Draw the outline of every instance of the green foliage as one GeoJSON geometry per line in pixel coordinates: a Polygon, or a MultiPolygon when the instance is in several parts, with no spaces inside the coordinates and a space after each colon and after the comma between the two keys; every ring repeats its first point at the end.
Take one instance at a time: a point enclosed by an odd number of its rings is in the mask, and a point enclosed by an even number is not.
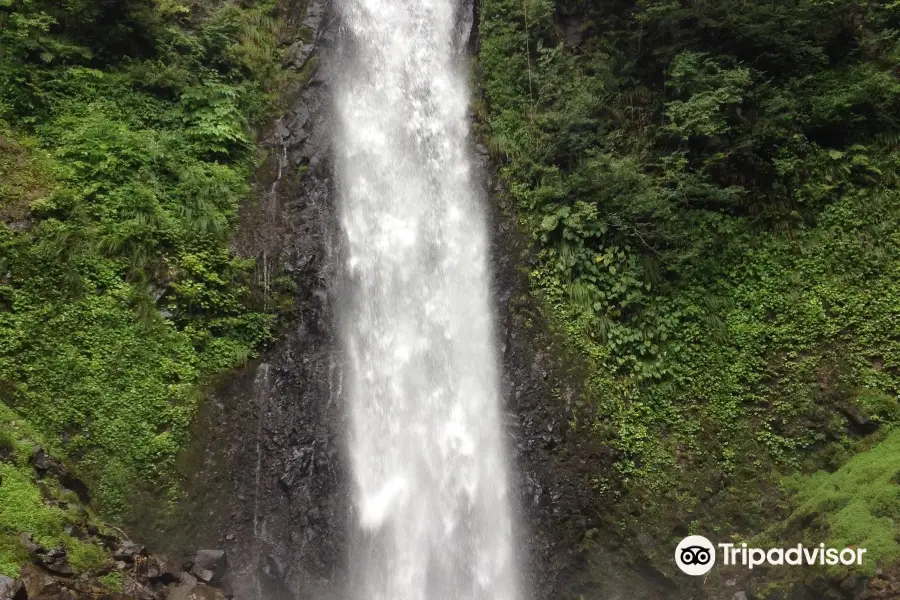
{"type": "Polygon", "coordinates": [[[53,545],[62,529],[66,514],[60,509],[46,506],[37,487],[24,471],[6,463],[0,463],[0,475],[2,482],[0,490],[0,528],[7,534],[24,531],[32,534],[38,543],[53,545]]]}
{"type": "Polygon", "coordinates": [[[18,535],[14,535],[10,533],[0,533],[0,574],[10,577],[16,577],[18,576],[21,565],[29,560],[29,555],[18,539],[18,535]]]}
{"type": "MultiPolygon", "coordinates": [[[[177,1],[132,0],[113,3],[94,0],[60,3],[38,0],[0,0],[0,229],[0,400],[15,408],[48,443],[53,453],[73,459],[106,516],[122,516],[135,485],[173,491],[172,463],[184,443],[202,384],[215,374],[244,363],[269,337],[274,318],[254,302],[251,290],[253,263],[232,255],[226,244],[257,163],[250,124],[266,116],[281,82],[273,1],[190,7],[177,1]]],[[[66,543],[85,569],[100,558],[71,540],[66,543]]]]}
{"type": "Polygon", "coordinates": [[[749,68],[723,69],[712,59],[700,53],[685,52],[675,56],[666,81],[676,96],[682,96],[686,100],[674,100],[666,103],[665,114],[669,123],[667,128],[683,140],[687,141],[694,137],[707,137],[715,135],[725,135],[731,132],[730,121],[735,119],[734,110],[743,104],[746,92],[752,81],[749,68]]]}
{"type": "MultiPolygon", "coordinates": [[[[487,0],[482,9],[480,64],[486,104],[482,116],[514,208],[539,251],[531,271],[532,286],[549,321],[591,365],[579,422],[618,452],[614,482],[603,484],[604,494],[645,515],[636,526],[664,539],[671,514],[704,530],[760,531],[776,508],[752,501],[777,485],[777,472],[837,467],[859,444],[842,414],[851,407],[889,428],[899,422],[900,346],[894,332],[900,319],[900,195],[897,190],[900,82],[896,72],[900,7],[850,1],[774,3],[722,0],[682,3],[660,0],[555,3],[487,0]],[[577,45],[558,27],[581,16],[577,45]]],[[[671,569],[669,556],[658,555],[660,564],[671,569]]]]}
{"type": "Polygon", "coordinates": [[[121,592],[124,587],[124,579],[122,574],[116,570],[98,578],[98,580],[107,590],[121,592]]]}
{"type": "Polygon", "coordinates": [[[854,546],[867,549],[861,572],[872,576],[877,568],[893,564],[900,560],[900,496],[900,467],[896,458],[900,452],[900,431],[893,431],[887,438],[870,449],[855,456],[834,473],[820,472],[806,476],[794,476],[786,481],[786,487],[796,494],[798,505],[785,524],[774,528],[768,535],[777,535],[781,539],[802,535],[801,541],[825,542],[828,547],[854,546]]]}
{"type": "Polygon", "coordinates": [[[62,547],[66,549],[69,562],[77,573],[105,565],[110,561],[109,552],[90,541],[82,541],[65,534],[65,525],[82,523],[83,515],[77,496],[68,499],[56,481],[46,477],[39,486],[29,459],[37,439],[34,428],[4,403],[0,402],[0,574],[12,577],[18,577],[20,565],[30,559],[28,553],[18,538],[22,531],[31,534],[34,540],[46,548],[62,547]]]}
{"type": "Polygon", "coordinates": [[[84,542],[70,536],[63,536],[63,545],[67,552],[67,557],[72,568],[79,573],[93,569],[97,569],[106,565],[110,562],[110,556],[108,552],[99,546],[94,544],[84,542]]]}

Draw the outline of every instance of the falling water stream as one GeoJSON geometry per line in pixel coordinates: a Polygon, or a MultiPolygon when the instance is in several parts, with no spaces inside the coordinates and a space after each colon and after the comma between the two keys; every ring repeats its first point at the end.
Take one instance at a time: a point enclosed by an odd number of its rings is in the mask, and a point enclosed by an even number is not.
{"type": "Polygon", "coordinates": [[[354,502],[361,541],[353,548],[354,598],[361,600],[512,600],[519,598],[513,546],[513,528],[498,399],[498,377],[492,328],[486,231],[480,188],[473,172],[467,112],[469,98],[458,5],[454,0],[342,0],[342,59],[336,70],[336,166],[349,293],[342,311],[343,340],[347,359],[351,462],[355,486],[354,502]]]}

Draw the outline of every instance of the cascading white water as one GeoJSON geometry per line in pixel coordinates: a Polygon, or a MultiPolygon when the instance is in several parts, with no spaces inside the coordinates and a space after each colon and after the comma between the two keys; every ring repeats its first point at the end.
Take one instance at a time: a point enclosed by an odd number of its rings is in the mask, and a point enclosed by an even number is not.
{"type": "Polygon", "coordinates": [[[334,70],[337,114],[336,162],[350,299],[342,317],[351,423],[350,446],[358,521],[365,542],[352,550],[357,600],[516,600],[518,596],[507,471],[499,409],[497,371],[490,302],[486,231],[479,188],[471,165],[467,111],[469,92],[455,0],[342,0],[344,58],[334,70]]]}

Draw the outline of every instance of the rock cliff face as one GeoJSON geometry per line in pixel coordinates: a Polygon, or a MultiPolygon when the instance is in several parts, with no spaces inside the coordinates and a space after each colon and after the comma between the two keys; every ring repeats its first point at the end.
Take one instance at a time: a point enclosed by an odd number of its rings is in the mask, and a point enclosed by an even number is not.
{"type": "MultiPolygon", "coordinates": [[[[276,600],[346,598],[346,577],[352,531],[349,476],[344,460],[340,359],[335,338],[334,308],[339,296],[339,249],[331,169],[328,60],[339,30],[333,9],[325,0],[314,0],[307,8],[301,27],[312,38],[292,44],[292,67],[312,77],[297,95],[291,110],[276,122],[264,143],[271,155],[259,178],[260,205],[247,210],[236,242],[238,251],[257,258],[263,284],[281,270],[297,284],[295,322],[262,359],[218,388],[196,421],[196,443],[184,458],[188,492],[176,534],[155,542],[171,549],[214,543],[228,551],[231,581],[237,598],[276,600]]],[[[570,433],[569,420],[578,389],[567,365],[550,351],[539,324],[525,327],[531,319],[526,281],[521,268],[528,252],[516,232],[514,216],[505,213],[498,203],[502,194],[490,192],[497,326],[503,364],[506,417],[520,502],[523,570],[534,600],[554,599],[580,593],[586,598],[666,598],[670,585],[652,572],[624,562],[620,548],[588,548],[585,532],[595,530],[598,538],[605,539],[590,480],[611,463],[608,453],[584,436],[570,433]]],[[[478,153],[486,186],[498,193],[485,151],[478,153]]],[[[470,5],[460,15],[461,30],[470,31],[474,11],[470,5]]]]}
{"type": "Polygon", "coordinates": [[[519,491],[520,519],[526,552],[521,559],[526,580],[535,600],[574,598],[605,600],[640,598],[650,600],[675,597],[675,586],[636,555],[626,539],[608,530],[602,519],[604,507],[598,503],[594,481],[612,467],[611,451],[595,442],[589,432],[573,429],[581,378],[578,361],[566,355],[542,324],[528,291],[527,268],[530,250],[517,230],[515,218],[504,209],[502,188],[492,172],[489,158],[480,147],[480,159],[489,189],[498,338],[500,344],[506,414],[513,455],[514,485],[519,491]]]}
{"type": "Polygon", "coordinates": [[[216,535],[228,552],[235,595],[239,598],[291,599],[296,598],[339,598],[347,555],[349,496],[340,435],[344,428],[334,330],[333,306],[338,261],[334,254],[335,204],[332,192],[327,74],[317,66],[333,44],[335,29],[329,4],[321,0],[307,4],[300,28],[307,40],[292,43],[289,66],[308,78],[295,95],[290,111],[275,122],[263,143],[271,154],[258,179],[259,206],[247,208],[236,243],[239,253],[257,257],[260,281],[265,285],[280,272],[296,282],[295,321],[261,360],[234,376],[214,393],[197,422],[197,443],[188,460],[203,467],[188,487],[193,512],[208,517],[194,533],[197,537],[216,535]]]}

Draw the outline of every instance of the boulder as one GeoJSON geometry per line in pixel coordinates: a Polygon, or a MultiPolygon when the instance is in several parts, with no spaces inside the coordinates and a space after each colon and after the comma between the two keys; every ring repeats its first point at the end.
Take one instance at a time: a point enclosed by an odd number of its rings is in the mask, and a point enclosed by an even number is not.
{"type": "Polygon", "coordinates": [[[27,600],[27,594],[24,583],[21,580],[15,579],[0,575],[0,600],[27,600]]]}
{"type": "Polygon", "coordinates": [[[199,583],[197,578],[191,574],[186,572],[181,572],[179,578],[179,582],[180,586],[191,587],[195,586],[199,583]]]}
{"type": "Polygon", "coordinates": [[[48,474],[55,476],[63,487],[74,492],[78,497],[82,504],[87,505],[90,503],[90,495],[86,485],[77,477],[62,463],[47,455],[41,446],[35,446],[31,456],[30,460],[39,477],[43,477],[48,474]]]}
{"type": "Polygon", "coordinates": [[[112,555],[114,560],[123,561],[129,563],[134,562],[135,558],[141,555],[145,554],[145,548],[130,541],[125,541],[112,555]]]}
{"type": "Polygon", "coordinates": [[[68,562],[66,557],[58,557],[42,561],[41,560],[42,565],[51,573],[63,577],[70,577],[74,575],[74,570],[68,562]]]}
{"type": "Polygon", "coordinates": [[[75,525],[68,524],[64,527],[64,531],[70,536],[74,538],[82,540],[86,538],[87,536],[86,532],[82,528],[75,525]]]}
{"type": "Polygon", "coordinates": [[[38,566],[33,564],[25,564],[20,571],[20,576],[26,588],[28,598],[32,599],[37,597],[46,589],[56,584],[56,582],[54,578],[38,566]]]}
{"type": "Polygon", "coordinates": [[[74,571],[68,561],[66,549],[58,547],[39,556],[37,560],[47,570],[51,573],[57,575],[67,577],[74,575],[74,571]]]}
{"type": "Polygon", "coordinates": [[[38,544],[33,538],[31,534],[26,532],[22,532],[19,536],[19,540],[22,545],[29,553],[33,555],[44,552],[46,550],[38,544]]]}
{"type": "Polygon", "coordinates": [[[171,588],[167,596],[167,600],[227,600],[226,596],[218,589],[202,584],[192,585],[186,584],[182,584],[171,588]]]}
{"type": "Polygon", "coordinates": [[[35,446],[32,453],[31,462],[35,469],[44,472],[48,471],[57,466],[44,451],[40,446],[35,446]]]}
{"type": "Polygon", "coordinates": [[[79,595],[69,589],[57,585],[50,589],[46,590],[41,594],[32,600],[88,600],[90,596],[79,595]]]}
{"type": "Polygon", "coordinates": [[[143,568],[143,575],[153,583],[159,583],[163,585],[168,585],[179,581],[181,574],[181,570],[176,563],[164,557],[150,556],[145,562],[143,568]]]}
{"type": "Polygon", "coordinates": [[[206,583],[215,583],[221,580],[227,568],[227,560],[226,553],[221,550],[200,550],[193,556],[193,564],[190,570],[198,579],[206,583]]]}
{"type": "Polygon", "coordinates": [[[39,566],[34,564],[26,564],[21,569],[20,576],[26,589],[28,600],[77,600],[76,595],[72,592],[61,585],[59,581],[39,566]]]}

